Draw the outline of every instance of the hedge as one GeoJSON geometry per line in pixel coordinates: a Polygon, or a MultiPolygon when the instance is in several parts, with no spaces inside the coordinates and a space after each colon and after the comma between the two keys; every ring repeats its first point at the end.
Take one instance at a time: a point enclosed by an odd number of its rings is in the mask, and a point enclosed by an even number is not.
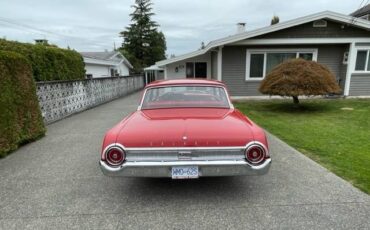
{"type": "Polygon", "coordinates": [[[85,79],[85,72],[83,59],[81,55],[77,52],[73,50],[63,49],[54,46],[38,44],[36,45],[26,43],[22,43],[13,41],[8,41],[4,39],[0,39],[0,51],[12,51],[24,55],[28,59],[32,66],[33,76],[36,81],[68,80],[85,79]]]}
{"type": "Polygon", "coordinates": [[[40,110],[36,93],[35,83],[32,77],[32,69],[28,60],[21,55],[13,52],[0,51],[0,157],[4,157],[10,152],[14,150],[20,145],[36,139],[44,135],[45,129],[40,110]]]}

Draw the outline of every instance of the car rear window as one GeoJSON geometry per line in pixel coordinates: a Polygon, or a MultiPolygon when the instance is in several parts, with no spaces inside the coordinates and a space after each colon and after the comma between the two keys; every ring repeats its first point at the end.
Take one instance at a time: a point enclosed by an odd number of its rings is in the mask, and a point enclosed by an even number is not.
{"type": "Polygon", "coordinates": [[[228,98],[224,88],[220,87],[210,86],[169,86],[165,87],[160,87],[147,89],[144,98],[141,108],[144,109],[171,108],[197,107],[198,108],[203,107],[228,108],[230,107],[228,98]]]}

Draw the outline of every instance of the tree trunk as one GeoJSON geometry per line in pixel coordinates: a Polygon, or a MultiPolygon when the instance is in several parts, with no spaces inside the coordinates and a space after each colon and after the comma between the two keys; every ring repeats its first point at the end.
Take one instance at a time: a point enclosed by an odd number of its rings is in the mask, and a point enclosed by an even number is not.
{"type": "Polygon", "coordinates": [[[292,95],[294,104],[299,104],[299,101],[298,96],[293,96],[292,95]]]}

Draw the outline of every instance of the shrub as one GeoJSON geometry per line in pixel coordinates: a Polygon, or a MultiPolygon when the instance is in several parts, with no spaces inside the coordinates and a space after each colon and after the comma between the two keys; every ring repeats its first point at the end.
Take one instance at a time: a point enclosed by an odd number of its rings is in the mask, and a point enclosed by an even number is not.
{"type": "Polygon", "coordinates": [[[45,133],[45,129],[40,110],[36,93],[35,84],[32,75],[32,70],[30,65],[26,58],[16,53],[12,52],[0,51],[0,134],[0,157],[4,157],[11,151],[16,149],[21,144],[37,139],[45,133]]]}
{"type": "Polygon", "coordinates": [[[85,72],[83,59],[81,55],[77,52],[73,50],[62,49],[54,46],[40,44],[36,45],[11,41],[0,39],[0,50],[7,51],[12,51],[24,55],[28,59],[32,66],[33,76],[36,81],[68,80],[85,79],[85,72]]]}
{"type": "Polygon", "coordinates": [[[305,95],[305,96],[322,95],[333,93],[339,93],[341,90],[335,79],[335,77],[328,68],[316,62],[302,59],[291,59],[275,67],[266,77],[261,83],[259,91],[264,94],[284,96],[288,96],[292,97],[295,104],[299,103],[298,96],[305,95]]]}

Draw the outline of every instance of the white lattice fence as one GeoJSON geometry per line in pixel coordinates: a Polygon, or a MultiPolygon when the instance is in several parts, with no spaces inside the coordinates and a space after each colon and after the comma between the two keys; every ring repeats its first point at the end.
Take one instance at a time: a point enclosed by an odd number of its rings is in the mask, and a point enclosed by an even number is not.
{"type": "Polygon", "coordinates": [[[103,78],[86,80],[72,81],[40,82],[37,83],[37,93],[42,114],[45,123],[47,124],[61,119],[70,115],[87,109],[109,101],[136,91],[142,89],[144,86],[143,76],[136,76],[134,77],[125,77],[103,78]]]}

